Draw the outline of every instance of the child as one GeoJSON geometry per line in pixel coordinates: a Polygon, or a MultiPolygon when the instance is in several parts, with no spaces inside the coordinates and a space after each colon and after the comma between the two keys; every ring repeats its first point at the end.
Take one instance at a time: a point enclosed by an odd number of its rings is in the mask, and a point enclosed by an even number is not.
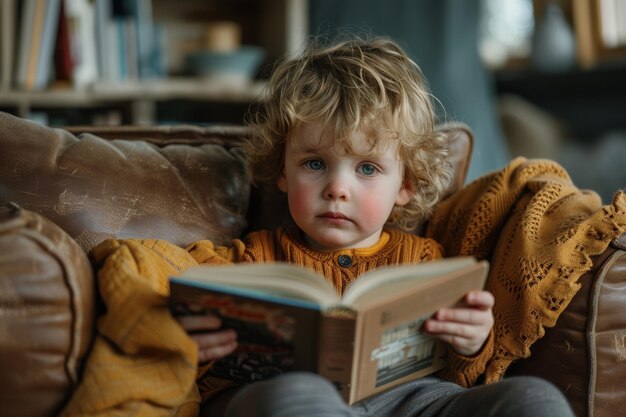
{"type": "MultiPolygon", "coordinates": [[[[437,242],[398,229],[410,230],[430,213],[451,180],[446,139],[433,133],[435,118],[430,94],[419,69],[399,46],[387,39],[355,40],[342,42],[327,48],[308,47],[302,55],[279,66],[269,82],[268,94],[263,106],[249,123],[255,135],[247,148],[252,175],[259,184],[274,186],[286,194],[294,225],[271,231],[254,232],[229,248],[215,248],[209,243],[198,243],[191,251],[203,251],[205,263],[286,261],[299,264],[322,273],[341,294],[347,284],[369,269],[392,264],[426,262],[443,256],[437,242]]],[[[430,415],[572,416],[564,397],[553,387],[539,379],[521,378],[467,389],[434,376],[407,383],[348,407],[329,383],[316,375],[291,373],[241,388],[226,390],[210,399],[205,411],[213,415],[305,416],[322,415],[423,416],[430,415]]],[[[491,352],[491,337],[493,296],[484,290],[467,293],[464,306],[440,310],[425,326],[426,331],[450,344],[449,368],[443,373],[457,380],[475,382],[491,352]]],[[[236,333],[222,329],[216,317],[180,317],[180,321],[198,344],[201,363],[224,357],[236,348],[236,333]]]]}

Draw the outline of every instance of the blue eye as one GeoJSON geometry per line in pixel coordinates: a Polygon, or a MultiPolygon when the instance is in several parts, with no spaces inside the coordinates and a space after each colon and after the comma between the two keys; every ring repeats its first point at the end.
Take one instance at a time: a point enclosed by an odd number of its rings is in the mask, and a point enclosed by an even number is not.
{"type": "Polygon", "coordinates": [[[363,164],[358,167],[358,171],[362,174],[366,176],[371,176],[375,175],[378,171],[378,170],[374,165],[370,164],[363,164]]]}
{"type": "Polygon", "coordinates": [[[315,159],[310,160],[305,162],[305,166],[309,169],[316,171],[320,170],[324,168],[324,164],[321,160],[315,159]]]}

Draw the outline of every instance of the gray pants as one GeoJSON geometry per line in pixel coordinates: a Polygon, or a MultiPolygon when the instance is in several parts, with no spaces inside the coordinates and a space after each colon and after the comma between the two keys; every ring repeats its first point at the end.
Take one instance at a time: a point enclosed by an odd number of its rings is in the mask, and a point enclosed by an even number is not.
{"type": "Polygon", "coordinates": [[[205,409],[203,415],[218,417],[328,417],[335,416],[358,417],[462,417],[467,416],[492,417],[574,417],[568,402],[558,389],[546,381],[532,377],[521,377],[509,378],[491,385],[482,385],[467,389],[435,377],[428,377],[406,383],[357,403],[350,407],[343,402],[334,386],[318,375],[303,373],[289,373],[272,379],[247,386],[222,397],[205,409]]]}

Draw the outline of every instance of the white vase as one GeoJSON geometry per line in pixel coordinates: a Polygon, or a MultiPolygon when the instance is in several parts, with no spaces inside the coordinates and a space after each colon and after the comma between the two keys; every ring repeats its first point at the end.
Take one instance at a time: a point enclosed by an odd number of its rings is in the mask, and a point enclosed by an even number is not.
{"type": "Polygon", "coordinates": [[[537,25],[534,34],[531,58],[533,67],[540,71],[549,72],[559,72],[566,71],[574,67],[576,63],[576,45],[575,36],[560,7],[556,4],[551,2],[547,6],[542,18],[537,25]]]}

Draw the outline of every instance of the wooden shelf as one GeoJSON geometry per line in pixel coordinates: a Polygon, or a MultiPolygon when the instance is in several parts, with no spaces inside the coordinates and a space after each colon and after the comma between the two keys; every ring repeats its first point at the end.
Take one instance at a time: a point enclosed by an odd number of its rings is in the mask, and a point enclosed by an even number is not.
{"type": "Polygon", "coordinates": [[[24,103],[30,106],[62,107],[98,104],[105,102],[142,100],[147,101],[158,101],[176,99],[203,100],[221,102],[254,102],[259,98],[265,83],[264,81],[242,82],[223,82],[192,78],[178,78],[172,79],[116,83],[98,83],[82,90],[76,90],[69,88],[58,88],[37,92],[16,91],[0,92],[0,105],[11,105],[15,103],[24,103]]]}
{"type": "Polygon", "coordinates": [[[180,102],[210,102],[214,104],[239,104],[246,106],[257,101],[261,96],[265,83],[264,81],[243,82],[232,80],[211,80],[199,78],[170,78],[172,79],[117,83],[113,84],[98,83],[82,90],[76,90],[69,88],[58,88],[37,92],[14,91],[0,92],[0,106],[15,108],[18,116],[28,118],[33,109],[70,109],[94,107],[127,105],[130,109],[130,123],[140,125],[158,124],[156,107],[161,102],[175,101],[180,102]]]}

